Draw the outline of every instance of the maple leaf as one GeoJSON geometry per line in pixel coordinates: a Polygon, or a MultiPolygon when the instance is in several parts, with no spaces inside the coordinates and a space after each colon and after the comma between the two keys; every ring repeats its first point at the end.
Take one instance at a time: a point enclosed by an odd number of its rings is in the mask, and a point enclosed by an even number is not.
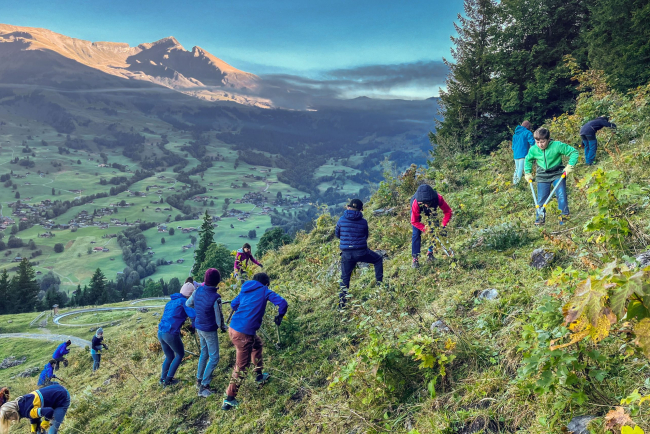
{"type": "Polygon", "coordinates": [[[603,304],[602,300],[606,293],[603,287],[603,281],[597,281],[592,284],[591,278],[589,278],[579,284],[577,288],[574,296],[563,308],[563,314],[565,318],[565,324],[571,324],[584,314],[594,326],[597,324],[603,304]]]}
{"type": "Polygon", "coordinates": [[[644,296],[642,276],[643,278],[643,272],[638,272],[632,276],[624,283],[615,290],[610,297],[610,305],[613,311],[620,320],[626,314],[626,303],[631,295],[636,294],[642,297],[644,296]]]}
{"type": "Polygon", "coordinates": [[[610,410],[606,415],[604,419],[605,423],[605,430],[610,430],[614,432],[618,431],[622,426],[629,425],[634,425],[634,423],[628,414],[626,414],[623,407],[618,406],[614,410],[610,410]]]}

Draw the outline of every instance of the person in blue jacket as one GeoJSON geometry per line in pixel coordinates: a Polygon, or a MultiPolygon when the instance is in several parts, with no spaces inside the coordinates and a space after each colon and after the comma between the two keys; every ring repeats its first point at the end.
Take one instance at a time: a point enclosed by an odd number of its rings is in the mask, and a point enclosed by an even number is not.
{"type": "Polygon", "coordinates": [[[363,204],[361,200],[353,198],[347,206],[346,210],[337,222],[335,230],[335,236],[340,239],[341,261],[341,276],[339,300],[339,307],[342,308],[346,305],[351,275],[358,262],[372,263],[374,266],[376,281],[380,284],[383,280],[383,257],[377,253],[368,248],[367,241],[369,234],[368,225],[367,221],[363,218],[363,204]]]}
{"type": "Polygon", "coordinates": [[[40,374],[37,384],[40,387],[47,386],[51,384],[53,379],[57,378],[54,372],[54,366],[56,362],[53,358],[45,365],[43,370],[40,374]]]}
{"type": "Polygon", "coordinates": [[[515,164],[515,169],[513,177],[513,185],[517,185],[523,176],[524,170],[524,162],[529,150],[531,146],[535,145],[535,141],[532,132],[532,126],[530,122],[526,120],[524,120],[521,125],[516,127],[512,140],[512,147],[515,164]]]}
{"type": "Polygon", "coordinates": [[[581,127],[580,134],[585,150],[585,161],[586,165],[593,165],[595,160],[598,145],[596,137],[596,132],[605,127],[612,128],[616,128],[616,124],[610,122],[606,116],[600,116],[595,119],[588,122],[581,127]]]}
{"type": "Polygon", "coordinates": [[[212,376],[220,358],[218,331],[227,332],[222,312],[221,299],[218,289],[221,278],[219,271],[214,268],[209,268],[204,275],[204,282],[187,300],[186,305],[195,309],[196,315],[195,326],[200,337],[201,351],[198,364],[196,384],[199,389],[198,396],[206,398],[215,393],[210,387],[212,376]]]}
{"type": "Polygon", "coordinates": [[[174,376],[183,358],[185,352],[183,343],[181,339],[180,332],[181,327],[188,317],[191,319],[190,333],[194,333],[194,326],[195,310],[185,305],[190,293],[175,293],[170,295],[170,300],[165,306],[158,328],[158,338],[165,356],[162,366],[161,376],[159,382],[163,387],[177,384],[179,380],[175,379],[174,376]]]}
{"type": "Polygon", "coordinates": [[[29,418],[31,423],[31,432],[47,431],[48,434],[56,434],[60,426],[64,419],[70,404],[70,394],[63,386],[57,383],[49,385],[33,392],[19,397],[15,400],[7,402],[0,407],[0,434],[8,433],[10,424],[18,421],[22,418],[29,418]]]}
{"type": "Polygon", "coordinates": [[[71,345],[71,340],[68,340],[57,347],[53,354],[52,358],[56,361],[55,370],[59,371],[59,366],[62,361],[65,368],[68,366],[68,362],[64,356],[70,352],[68,347],[71,345]]]}
{"type": "Polygon", "coordinates": [[[255,334],[261,325],[268,300],[278,307],[278,313],[274,319],[274,323],[279,327],[288,308],[288,304],[285,299],[269,289],[270,279],[266,273],[258,273],[253,276],[253,280],[248,281],[243,284],[239,293],[231,302],[231,307],[234,312],[228,332],[231,340],[236,349],[236,360],[231,379],[223,403],[222,410],[229,410],[238,406],[236,397],[248,367],[252,360],[257,383],[261,385],[267,382],[271,374],[263,373],[263,362],[262,355],[263,341],[255,334]]]}

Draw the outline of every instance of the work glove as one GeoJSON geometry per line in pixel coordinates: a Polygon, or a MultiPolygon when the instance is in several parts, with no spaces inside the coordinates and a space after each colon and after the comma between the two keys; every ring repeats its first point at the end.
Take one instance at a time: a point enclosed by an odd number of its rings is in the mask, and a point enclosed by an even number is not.
{"type": "Polygon", "coordinates": [[[446,227],[442,227],[439,232],[440,236],[445,237],[448,235],[447,229],[446,227]]]}
{"type": "Polygon", "coordinates": [[[572,173],[574,171],[575,167],[574,165],[570,165],[570,164],[566,166],[565,169],[566,176],[568,177],[568,175],[572,173]]]}
{"type": "Polygon", "coordinates": [[[107,350],[108,350],[108,346],[106,344],[102,344],[103,348],[107,350]]]}
{"type": "Polygon", "coordinates": [[[274,319],[274,323],[278,326],[280,326],[283,318],[284,317],[280,315],[276,315],[274,319]]]}
{"type": "Polygon", "coordinates": [[[41,422],[41,428],[45,433],[50,427],[50,421],[49,421],[45,419],[41,422]]]}
{"type": "Polygon", "coordinates": [[[227,328],[224,326],[222,326],[220,330],[221,330],[222,333],[226,333],[227,332],[227,328]]]}
{"type": "Polygon", "coordinates": [[[262,268],[264,268],[263,264],[260,263],[259,266],[262,268]]]}
{"type": "Polygon", "coordinates": [[[195,328],[194,326],[189,326],[189,331],[191,334],[195,334],[196,329],[195,328]]]}
{"type": "Polygon", "coordinates": [[[534,178],[533,174],[531,173],[525,173],[524,177],[527,182],[532,182],[534,178]]]}

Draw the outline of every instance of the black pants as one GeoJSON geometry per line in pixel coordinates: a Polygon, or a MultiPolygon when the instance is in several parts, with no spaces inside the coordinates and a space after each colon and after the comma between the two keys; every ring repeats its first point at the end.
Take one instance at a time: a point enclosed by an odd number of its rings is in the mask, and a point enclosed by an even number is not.
{"type": "Polygon", "coordinates": [[[66,359],[62,356],[53,360],[57,361],[56,362],[54,369],[54,370],[58,371],[60,363],[63,362],[65,368],[66,367],[68,366],[68,363],[66,359]]]}
{"type": "Polygon", "coordinates": [[[383,257],[377,253],[367,248],[366,249],[350,250],[343,250],[341,257],[341,288],[349,288],[351,275],[358,262],[362,262],[369,263],[374,265],[376,280],[378,282],[383,282],[383,257]]]}

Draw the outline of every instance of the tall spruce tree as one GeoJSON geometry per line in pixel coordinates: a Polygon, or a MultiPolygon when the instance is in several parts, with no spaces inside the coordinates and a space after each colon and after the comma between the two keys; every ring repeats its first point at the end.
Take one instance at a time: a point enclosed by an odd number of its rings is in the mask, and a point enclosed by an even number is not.
{"type": "Polygon", "coordinates": [[[199,233],[200,237],[198,246],[195,252],[195,261],[191,272],[194,277],[199,278],[198,273],[205,259],[206,253],[211,244],[214,242],[214,229],[212,223],[212,219],[206,209],[203,220],[199,233]]]}
{"type": "Polygon", "coordinates": [[[108,302],[108,295],[106,289],[106,279],[104,275],[98,267],[91,278],[89,292],[90,299],[93,304],[104,304],[108,302]]]}
{"type": "Polygon", "coordinates": [[[493,50],[493,43],[496,26],[496,3],[492,0],[464,0],[464,15],[458,14],[458,23],[454,23],[457,35],[451,37],[453,62],[446,59],[442,59],[449,68],[450,72],[446,80],[446,90],[441,90],[439,103],[442,120],[436,122],[436,132],[431,139],[434,143],[443,139],[458,141],[465,147],[484,147],[483,143],[490,134],[489,126],[496,104],[489,99],[488,88],[490,84],[493,67],[490,57],[493,50]]]}
{"type": "Polygon", "coordinates": [[[23,258],[19,264],[17,274],[12,280],[10,287],[11,297],[14,301],[14,312],[19,313],[34,311],[39,301],[38,296],[40,289],[38,283],[35,278],[35,273],[27,258],[23,258]]]}
{"type": "Polygon", "coordinates": [[[6,269],[2,269],[4,270],[0,276],[0,315],[5,314],[12,313],[13,305],[9,297],[10,291],[10,281],[6,269]]]}

